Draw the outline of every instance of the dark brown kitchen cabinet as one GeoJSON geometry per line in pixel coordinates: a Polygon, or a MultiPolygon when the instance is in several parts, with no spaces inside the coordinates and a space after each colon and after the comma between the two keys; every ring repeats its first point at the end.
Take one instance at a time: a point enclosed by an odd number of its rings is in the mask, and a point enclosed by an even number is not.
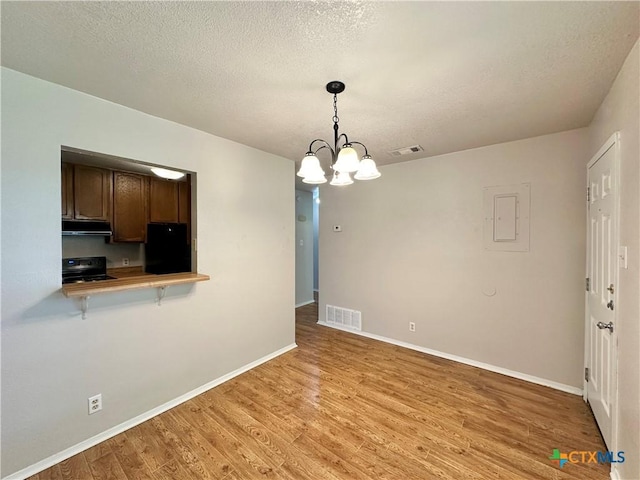
{"type": "Polygon", "coordinates": [[[74,218],[73,191],[73,165],[66,163],[61,163],[61,207],[62,219],[69,220],[74,218]]]}
{"type": "Polygon", "coordinates": [[[157,178],[151,177],[149,183],[149,221],[153,223],[179,223],[179,191],[178,182],[157,178]]]}
{"type": "Polygon", "coordinates": [[[190,177],[188,174],[186,181],[178,183],[179,199],[178,205],[179,213],[179,223],[183,223],[187,224],[187,244],[191,244],[191,190],[190,177]]]}
{"type": "Polygon", "coordinates": [[[187,226],[186,243],[191,244],[191,176],[187,175],[181,181],[169,180],[147,175],[143,173],[102,168],[66,160],[64,155],[77,161],[83,160],[80,155],[64,151],[61,166],[61,212],[63,220],[107,221],[111,223],[113,235],[107,239],[111,242],[147,243],[147,223],[181,223],[187,226]]]}
{"type": "Polygon", "coordinates": [[[113,222],[113,242],[134,242],[141,243],[146,241],[147,205],[147,191],[148,177],[131,173],[114,171],[113,222]]]}
{"type": "Polygon", "coordinates": [[[91,166],[79,165],[73,165],[73,191],[74,219],[79,220],[110,221],[110,208],[112,192],[112,171],[91,166]]]}
{"type": "Polygon", "coordinates": [[[186,181],[178,183],[179,198],[178,202],[179,216],[179,223],[190,223],[190,184],[186,181]]]}

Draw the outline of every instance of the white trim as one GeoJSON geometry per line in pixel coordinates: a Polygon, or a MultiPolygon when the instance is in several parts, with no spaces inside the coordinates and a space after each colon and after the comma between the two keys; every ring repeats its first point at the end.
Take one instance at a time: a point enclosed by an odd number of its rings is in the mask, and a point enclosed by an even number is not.
{"type": "Polygon", "coordinates": [[[220,377],[174,399],[94,436],[32,465],[1,479],[4,480],[23,480],[40,472],[106,440],[148,420],[197,396],[229,380],[287,352],[297,347],[297,344],[293,343],[220,377]]]}
{"type": "Polygon", "coordinates": [[[618,471],[614,466],[612,463],[611,467],[610,476],[611,480],[622,480],[622,478],[618,472],[618,471]]]}
{"type": "Polygon", "coordinates": [[[608,150],[620,140],[620,132],[616,132],[611,135],[594,156],[590,160],[587,165],[587,170],[591,168],[608,150]]]}
{"type": "Polygon", "coordinates": [[[523,373],[454,355],[438,351],[401,341],[363,331],[357,331],[318,321],[319,325],[340,330],[395,345],[464,364],[523,380],[528,382],[548,387],[568,393],[576,395],[582,395],[583,391],[578,387],[571,386],[523,373]]]}
{"type": "Polygon", "coordinates": [[[297,308],[308,305],[316,302],[314,301],[316,300],[309,300],[295,305],[295,308],[297,308]]]}

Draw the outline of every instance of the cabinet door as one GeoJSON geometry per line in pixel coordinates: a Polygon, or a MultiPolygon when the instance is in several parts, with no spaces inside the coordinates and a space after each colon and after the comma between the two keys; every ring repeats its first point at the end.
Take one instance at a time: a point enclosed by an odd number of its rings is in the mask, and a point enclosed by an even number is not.
{"type": "Polygon", "coordinates": [[[179,198],[179,223],[184,223],[188,224],[190,221],[190,186],[189,182],[178,182],[179,198]]]}
{"type": "Polygon", "coordinates": [[[111,171],[99,168],[82,165],[74,165],[74,218],[80,220],[89,220],[110,221],[110,203],[112,188],[112,176],[111,171]]]}
{"type": "Polygon", "coordinates": [[[74,219],[73,189],[73,165],[66,163],[61,163],[61,207],[62,219],[74,219]]]}
{"type": "Polygon", "coordinates": [[[146,241],[147,197],[147,177],[130,173],[120,172],[114,172],[113,231],[113,242],[136,242],[141,243],[146,241]]]}
{"type": "Polygon", "coordinates": [[[190,220],[191,214],[191,192],[190,177],[187,175],[187,181],[181,182],[178,184],[179,196],[179,223],[183,223],[187,224],[187,244],[191,245],[191,224],[190,220]]]}
{"type": "Polygon", "coordinates": [[[178,223],[179,216],[178,199],[178,182],[150,177],[149,207],[149,214],[150,222],[167,223],[178,223]]]}

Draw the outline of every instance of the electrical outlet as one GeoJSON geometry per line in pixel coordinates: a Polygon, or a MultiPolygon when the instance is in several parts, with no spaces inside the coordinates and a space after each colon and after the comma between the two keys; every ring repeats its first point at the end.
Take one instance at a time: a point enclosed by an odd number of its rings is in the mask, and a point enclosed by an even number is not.
{"type": "Polygon", "coordinates": [[[102,397],[100,393],[96,395],[88,398],[88,411],[89,415],[93,414],[101,410],[102,410],[102,397]]]}
{"type": "Polygon", "coordinates": [[[125,266],[129,266],[130,264],[129,258],[122,258],[122,265],[125,266]]]}
{"type": "Polygon", "coordinates": [[[409,331],[414,332],[416,331],[416,326],[415,322],[409,322],[409,331]]]}

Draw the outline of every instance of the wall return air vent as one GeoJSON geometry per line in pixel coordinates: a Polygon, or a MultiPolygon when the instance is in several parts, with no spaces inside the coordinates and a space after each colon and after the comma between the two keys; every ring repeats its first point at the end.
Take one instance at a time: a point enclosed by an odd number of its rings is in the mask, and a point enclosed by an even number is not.
{"type": "Polygon", "coordinates": [[[423,147],[419,145],[413,145],[415,146],[404,147],[393,150],[387,153],[393,157],[408,155],[424,151],[423,147]]]}
{"type": "Polygon", "coordinates": [[[361,312],[359,311],[348,309],[330,305],[326,305],[326,323],[329,325],[361,331],[361,312]]]}

